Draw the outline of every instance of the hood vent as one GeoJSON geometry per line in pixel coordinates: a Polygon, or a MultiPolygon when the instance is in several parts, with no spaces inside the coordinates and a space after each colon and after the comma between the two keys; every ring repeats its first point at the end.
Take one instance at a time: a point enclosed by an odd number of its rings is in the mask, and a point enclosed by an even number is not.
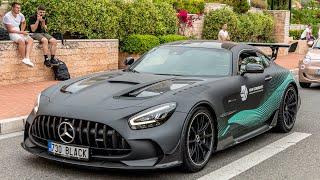
{"type": "Polygon", "coordinates": [[[129,92],[121,96],[128,97],[134,97],[141,98],[152,97],[160,95],[167,92],[179,89],[192,84],[196,82],[195,80],[191,81],[188,81],[175,79],[173,80],[167,80],[163,81],[148,85],[138,89],[129,92]]]}

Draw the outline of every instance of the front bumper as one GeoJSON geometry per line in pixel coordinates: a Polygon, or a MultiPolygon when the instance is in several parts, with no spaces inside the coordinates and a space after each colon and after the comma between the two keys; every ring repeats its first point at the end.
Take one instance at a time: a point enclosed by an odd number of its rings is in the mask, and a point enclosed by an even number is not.
{"type": "MultiPolygon", "coordinates": [[[[104,122],[109,126],[118,131],[131,147],[131,152],[127,154],[114,156],[106,155],[98,155],[90,154],[90,161],[83,161],[75,160],[49,154],[43,144],[39,145],[39,141],[34,139],[29,130],[36,117],[32,112],[27,119],[22,147],[29,152],[40,157],[47,159],[72,165],[94,168],[123,169],[158,169],[167,168],[180,165],[182,163],[180,143],[182,128],[186,114],[186,113],[175,112],[167,122],[160,126],[142,130],[132,130],[128,127],[127,120],[124,121],[120,119],[111,123],[104,122]]],[[[61,116],[66,114],[60,114],[57,112],[52,112],[49,114],[57,114],[61,116]]],[[[93,118],[93,122],[97,122],[97,120],[93,118]]],[[[77,117],[82,117],[79,113],[77,117]]],[[[41,114],[47,114],[42,111],[41,114]]],[[[93,117],[100,118],[96,116],[90,116],[93,117]]],[[[100,121],[101,123],[105,121],[100,121]]]]}
{"type": "Polygon", "coordinates": [[[320,83],[320,74],[316,73],[320,70],[320,67],[317,65],[313,65],[311,64],[307,65],[302,62],[300,62],[299,67],[299,82],[310,83],[320,83]]]}
{"type": "MultiPolygon", "coordinates": [[[[178,152],[168,156],[148,158],[148,159],[133,160],[123,161],[119,160],[115,161],[115,160],[111,161],[95,159],[91,159],[88,161],[82,161],[70,159],[50,154],[44,149],[39,147],[34,144],[27,137],[21,145],[25,150],[39,157],[47,159],[56,162],[67,164],[69,165],[83,167],[97,169],[113,169],[142,170],[162,169],[167,168],[178,166],[182,163],[176,159],[178,152]]],[[[150,149],[146,149],[142,152],[146,153],[150,153],[150,149]]]]}

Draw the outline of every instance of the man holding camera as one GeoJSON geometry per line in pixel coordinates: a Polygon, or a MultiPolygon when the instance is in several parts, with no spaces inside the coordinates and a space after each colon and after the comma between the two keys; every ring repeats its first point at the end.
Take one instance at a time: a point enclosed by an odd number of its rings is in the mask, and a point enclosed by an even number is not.
{"type": "Polygon", "coordinates": [[[59,64],[57,60],[55,59],[55,55],[57,47],[57,40],[47,33],[47,22],[48,22],[45,16],[45,7],[41,4],[37,9],[37,13],[29,18],[30,28],[31,33],[30,34],[33,39],[37,40],[41,43],[43,47],[44,57],[44,63],[47,67],[58,66],[59,64]],[[48,57],[49,51],[49,44],[51,47],[50,52],[51,58],[48,57]]]}

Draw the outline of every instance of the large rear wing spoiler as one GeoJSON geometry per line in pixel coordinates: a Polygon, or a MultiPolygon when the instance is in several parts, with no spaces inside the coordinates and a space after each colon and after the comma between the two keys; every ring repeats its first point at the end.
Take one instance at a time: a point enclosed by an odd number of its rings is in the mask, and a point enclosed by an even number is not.
{"type": "Polygon", "coordinates": [[[298,42],[295,42],[290,44],[282,43],[247,43],[248,45],[260,47],[270,47],[272,51],[271,57],[274,61],[276,59],[278,54],[279,48],[289,48],[288,51],[289,52],[295,52],[296,48],[297,48],[298,42]]]}

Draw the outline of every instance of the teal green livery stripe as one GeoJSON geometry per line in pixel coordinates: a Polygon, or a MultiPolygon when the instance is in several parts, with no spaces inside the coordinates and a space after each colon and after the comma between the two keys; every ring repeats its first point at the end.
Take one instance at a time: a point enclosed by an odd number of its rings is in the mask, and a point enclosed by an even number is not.
{"type": "Polygon", "coordinates": [[[223,130],[219,132],[219,137],[223,136],[227,134],[232,124],[240,124],[240,125],[249,127],[253,126],[258,125],[266,121],[275,111],[277,109],[281,106],[280,105],[283,93],[291,82],[294,82],[294,78],[292,74],[290,72],[289,74],[283,82],[261,106],[255,109],[245,110],[239,112],[232,116],[228,121],[228,126],[223,130]]]}

